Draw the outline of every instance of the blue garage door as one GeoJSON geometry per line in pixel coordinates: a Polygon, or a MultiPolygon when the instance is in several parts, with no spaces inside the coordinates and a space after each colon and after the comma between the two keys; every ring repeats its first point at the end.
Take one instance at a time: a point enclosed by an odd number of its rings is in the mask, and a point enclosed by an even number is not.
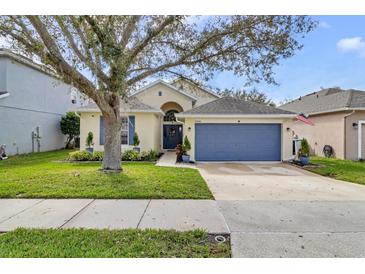
{"type": "Polygon", "coordinates": [[[195,157],[197,161],[281,161],[281,124],[195,124],[195,157]]]}

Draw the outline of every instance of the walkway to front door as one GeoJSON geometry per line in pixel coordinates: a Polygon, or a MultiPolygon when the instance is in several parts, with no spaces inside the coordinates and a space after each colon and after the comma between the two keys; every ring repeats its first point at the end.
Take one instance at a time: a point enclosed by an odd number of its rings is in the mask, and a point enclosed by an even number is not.
{"type": "Polygon", "coordinates": [[[163,125],[163,149],[175,149],[178,144],[182,144],[182,125],[163,125]]]}
{"type": "Polygon", "coordinates": [[[156,165],[159,166],[177,167],[186,168],[191,168],[196,169],[196,165],[191,163],[185,163],[181,162],[177,163],[176,160],[177,156],[175,151],[166,151],[157,162],[156,165]]]}

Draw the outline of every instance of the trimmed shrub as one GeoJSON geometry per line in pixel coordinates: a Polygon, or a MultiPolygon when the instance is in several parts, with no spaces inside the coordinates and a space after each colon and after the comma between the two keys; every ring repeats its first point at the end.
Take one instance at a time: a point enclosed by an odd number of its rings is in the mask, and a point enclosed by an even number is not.
{"type": "Polygon", "coordinates": [[[88,147],[92,147],[93,145],[93,134],[92,132],[88,132],[88,134],[86,140],[86,146],[88,147]]]}
{"type": "Polygon", "coordinates": [[[159,155],[160,154],[156,151],[151,149],[152,150],[142,152],[141,155],[141,160],[146,161],[156,161],[158,159],[159,155]]]}
{"type": "Polygon", "coordinates": [[[186,153],[191,150],[191,144],[187,136],[185,135],[183,143],[182,148],[184,152],[185,153],[186,153]]]}
{"type": "Polygon", "coordinates": [[[103,159],[103,152],[101,151],[94,151],[92,156],[92,160],[97,161],[102,161],[103,159]]]}
{"type": "Polygon", "coordinates": [[[304,137],[301,141],[301,146],[299,155],[304,157],[308,157],[310,152],[309,144],[307,140],[304,137]]]}
{"type": "Polygon", "coordinates": [[[75,161],[88,161],[92,160],[93,156],[93,155],[86,151],[76,151],[69,153],[69,155],[68,160],[75,161]]]}
{"type": "Polygon", "coordinates": [[[138,132],[135,132],[133,138],[133,140],[134,146],[138,146],[140,143],[139,137],[137,133],[138,132]]]}
{"type": "Polygon", "coordinates": [[[92,154],[86,151],[77,151],[69,153],[68,160],[73,161],[102,161],[103,159],[103,152],[101,151],[96,151],[92,154]]]}
{"type": "Polygon", "coordinates": [[[122,160],[125,161],[140,161],[141,159],[140,153],[137,151],[131,150],[127,150],[122,153],[122,160]]]}
{"type": "MultiPolygon", "coordinates": [[[[133,150],[127,150],[122,153],[121,159],[124,161],[155,161],[159,158],[159,154],[156,150],[145,151],[141,153],[137,151],[133,150]]],[[[67,160],[74,161],[102,161],[103,159],[103,154],[105,154],[101,151],[94,151],[92,154],[86,151],[77,151],[69,153],[67,160]]]]}

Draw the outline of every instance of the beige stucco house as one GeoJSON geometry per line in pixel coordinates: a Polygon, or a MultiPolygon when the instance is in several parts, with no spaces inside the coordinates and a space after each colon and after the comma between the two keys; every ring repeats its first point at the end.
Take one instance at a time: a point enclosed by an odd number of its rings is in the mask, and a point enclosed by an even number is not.
{"type": "Polygon", "coordinates": [[[299,122],[294,122],[291,126],[295,134],[300,138],[306,138],[310,145],[312,153],[316,155],[323,155],[323,146],[328,145],[333,146],[335,157],[342,159],[356,160],[361,159],[365,159],[365,92],[357,90],[344,90],[337,88],[329,88],[306,95],[279,107],[282,109],[287,110],[308,115],[310,121],[315,124],[312,126],[299,122]]]}
{"type": "MultiPolygon", "coordinates": [[[[123,118],[121,142],[122,150],[131,149],[133,145],[133,137],[136,132],[140,138],[140,151],[147,151],[151,149],[158,151],[174,150],[177,144],[181,144],[185,135],[189,138],[192,148],[189,152],[192,160],[201,161],[278,161],[292,159],[291,134],[289,126],[295,114],[291,112],[259,104],[236,99],[229,97],[222,98],[213,92],[185,80],[179,79],[170,83],[160,80],[154,82],[133,93],[123,105],[121,111],[123,118]]],[[[103,118],[100,111],[94,103],[78,109],[81,121],[81,149],[85,149],[85,140],[89,131],[94,133],[94,149],[102,151],[104,143],[104,131],[103,118]]]]}

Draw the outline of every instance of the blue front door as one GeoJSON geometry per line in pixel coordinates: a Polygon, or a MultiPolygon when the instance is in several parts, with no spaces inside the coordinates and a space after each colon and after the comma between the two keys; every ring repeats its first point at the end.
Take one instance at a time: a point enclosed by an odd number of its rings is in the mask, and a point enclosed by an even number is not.
{"type": "Polygon", "coordinates": [[[182,125],[163,125],[163,148],[166,149],[175,149],[178,144],[182,144],[182,125]]]}

